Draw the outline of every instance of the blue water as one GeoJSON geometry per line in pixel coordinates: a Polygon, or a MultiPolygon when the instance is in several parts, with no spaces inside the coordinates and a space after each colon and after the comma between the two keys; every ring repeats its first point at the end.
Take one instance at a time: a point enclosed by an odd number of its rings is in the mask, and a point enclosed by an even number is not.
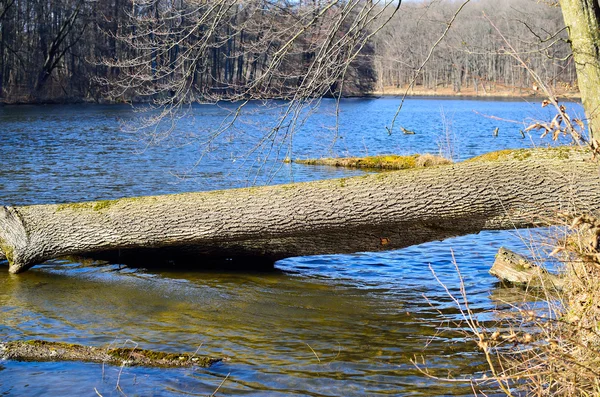
{"type": "MultiPolygon", "coordinates": [[[[170,351],[195,351],[229,359],[208,369],[174,370],[112,367],[99,364],[0,362],[0,395],[47,396],[81,395],[136,396],[210,395],[224,381],[217,395],[270,396],[471,395],[471,385],[431,379],[419,372],[411,360],[424,358],[428,368],[437,376],[478,377],[486,369],[482,357],[464,337],[461,326],[449,329],[447,319],[460,320],[459,312],[431,271],[456,295],[460,281],[452,256],[453,252],[474,310],[483,322],[494,320],[494,310],[505,306],[519,291],[499,288],[488,270],[500,245],[527,253],[529,231],[483,233],[388,252],[291,258],[278,262],[275,271],[262,273],[203,271],[168,272],[126,268],[115,264],[54,260],[17,276],[0,272],[0,340],[40,338],[97,346],[126,345],[170,351]]],[[[204,144],[234,105],[192,107],[190,115],[180,120],[173,134],[156,146],[148,145],[148,136],[124,131],[122,126],[133,125],[138,114],[130,107],[89,105],[0,107],[0,205],[18,205],[116,198],[132,196],[230,188],[252,184],[281,183],[358,175],[364,171],[283,164],[283,158],[450,151],[458,161],[496,149],[548,145],[537,136],[521,137],[520,131],[532,120],[553,118],[548,109],[525,101],[487,101],[436,99],[408,99],[391,135],[387,131],[399,100],[394,98],[342,100],[338,122],[333,101],[325,100],[293,137],[279,135],[262,147],[257,145],[266,127],[276,119],[279,102],[267,110],[252,102],[232,129],[212,139],[208,153],[204,144]],[[402,135],[398,125],[416,131],[415,135],[402,135]],[[500,121],[483,115],[524,122],[500,121]],[[498,138],[491,133],[499,126],[498,138]]],[[[572,113],[581,113],[580,105],[568,104],[572,113]]]]}
{"type": "MultiPolygon", "coordinates": [[[[407,101],[390,136],[385,127],[390,126],[399,100],[394,98],[376,99],[347,99],[341,103],[338,128],[336,128],[335,101],[325,99],[319,108],[294,135],[289,153],[289,137],[280,136],[274,139],[286,149],[277,153],[273,149],[269,157],[264,149],[247,154],[259,144],[266,128],[272,125],[280,109],[275,107],[263,111],[258,103],[249,104],[233,129],[212,140],[208,152],[205,143],[216,127],[235,110],[234,104],[192,107],[192,116],[181,119],[172,134],[157,146],[149,146],[148,136],[133,132],[124,132],[121,127],[134,125],[140,115],[128,106],[71,105],[67,106],[7,106],[0,108],[0,145],[2,160],[0,166],[0,204],[29,204],[119,198],[119,197],[232,188],[251,184],[282,183],[348,176],[363,172],[323,167],[311,167],[283,164],[282,160],[287,156],[293,159],[332,156],[358,156],[384,154],[438,153],[451,146],[457,161],[490,151],[508,148],[528,147],[550,144],[548,140],[540,140],[538,134],[522,139],[519,131],[534,120],[547,120],[553,117],[550,107],[542,108],[538,103],[499,101],[412,99],[407,101]],[[399,130],[400,126],[414,130],[416,135],[405,135],[399,130]],[[519,124],[493,119],[487,116],[523,121],[519,124]],[[496,126],[500,128],[498,138],[492,135],[496,126]]],[[[566,104],[573,115],[582,113],[580,105],[566,104]]]]}

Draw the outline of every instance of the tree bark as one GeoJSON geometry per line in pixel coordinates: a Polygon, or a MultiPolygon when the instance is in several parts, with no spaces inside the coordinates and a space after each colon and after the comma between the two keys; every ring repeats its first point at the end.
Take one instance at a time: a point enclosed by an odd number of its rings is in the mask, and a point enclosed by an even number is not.
{"type": "Polygon", "coordinates": [[[584,160],[572,150],[563,149],[554,151],[517,151],[505,161],[503,151],[472,161],[439,167],[392,172],[349,178],[274,186],[70,204],[0,207],[0,247],[8,259],[10,272],[18,273],[46,260],[69,255],[87,255],[106,252],[184,252],[213,257],[247,257],[274,260],[294,256],[388,250],[493,229],[508,229],[550,224],[558,211],[600,211],[600,187],[597,164],[584,160]]]}
{"type": "Polygon", "coordinates": [[[600,141],[600,5],[597,0],[560,0],[564,20],[569,32],[569,37],[576,67],[579,88],[583,104],[588,120],[590,134],[593,139],[600,141]]]}
{"type": "Polygon", "coordinates": [[[494,263],[489,273],[502,281],[510,284],[527,288],[544,288],[548,290],[552,289],[561,290],[563,285],[563,280],[558,276],[549,272],[545,269],[538,266],[525,257],[505,248],[501,247],[498,252],[494,263]]]}

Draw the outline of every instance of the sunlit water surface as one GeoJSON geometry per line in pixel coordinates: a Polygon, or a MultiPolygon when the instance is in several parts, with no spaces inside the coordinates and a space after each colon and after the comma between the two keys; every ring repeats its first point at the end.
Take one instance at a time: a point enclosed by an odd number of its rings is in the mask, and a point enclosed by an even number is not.
{"type": "MultiPolygon", "coordinates": [[[[388,252],[291,258],[278,262],[272,272],[166,271],[127,268],[95,262],[51,261],[18,276],[0,272],[0,339],[5,340],[39,338],[97,346],[125,344],[166,351],[188,351],[228,358],[208,369],[176,369],[121,368],[83,363],[58,363],[0,362],[0,394],[5,395],[44,396],[84,395],[135,396],[210,395],[222,384],[217,395],[273,396],[472,395],[470,384],[444,382],[423,375],[413,362],[422,363],[436,376],[477,377],[485,368],[483,358],[456,327],[449,331],[447,320],[460,320],[457,310],[432,271],[456,294],[460,282],[451,256],[453,251],[467,289],[471,306],[482,321],[494,321],[493,311],[517,292],[499,288],[488,270],[500,245],[525,251],[529,232],[514,232],[488,232],[388,252]]],[[[273,115],[251,103],[251,113],[235,134],[216,139],[212,150],[197,164],[201,151],[193,131],[218,122],[228,112],[218,107],[194,107],[191,116],[177,126],[180,136],[157,147],[146,147],[146,142],[121,130],[121,125],[137,116],[128,106],[29,106],[0,108],[0,205],[17,205],[102,199],[247,186],[250,180],[260,183],[280,183],[357,175],[363,171],[282,164],[280,158],[242,160],[261,124],[267,124],[273,115]]],[[[550,111],[522,101],[490,101],[409,99],[397,123],[418,133],[412,135],[386,132],[398,102],[395,98],[343,100],[341,104],[338,132],[327,128],[335,123],[333,102],[326,101],[294,138],[292,158],[438,151],[448,135],[452,137],[452,150],[461,159],[508,147],[528,147],[541,144],[537,137],[520,138],[523,125],[495,120],[481,114],[513,120],[546,119],[550,111]],[[498,138],[491,133],[497,125],[501,129],[498,138]]],[[[569,104],[575,113],[582,111],[578,105],[569,104]]]]}

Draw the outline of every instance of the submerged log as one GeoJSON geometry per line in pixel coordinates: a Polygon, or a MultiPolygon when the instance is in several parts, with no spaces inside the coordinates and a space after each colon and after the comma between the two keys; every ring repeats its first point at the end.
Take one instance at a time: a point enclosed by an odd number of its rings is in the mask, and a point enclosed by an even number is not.
{"type": "Polygon", "coordinates": [[[563,284],[563,280],[558,276],[549,272],[545,269],[538,266],[525,257],[503,247],[498,250],[494,264],[490,270],[490,273],[502,281],[513,285],[531,288],[562,289],[563,284]]]}
{"type": "Polygon", "coordinates": [[[69,255],[91,256],[105,253],[134,255],[141,253],[181,252],[191,257],[252,258],[262,262],[294,256],[388,250],[486,230],[548,225],[559,210],[572,209],[600,210],[600,187],[597,166],[576,150],[562,148],[553,150],[498,152],[467,162],[436,167],[392,172],[350,178],[273,186],[69,204],[0,207],[0,248],[8,259],[10,272],[18,273],[46,260],[69,255]]]}
{"type": "MultiPolygon", "coordinates": [[[[393,170],[398,170],[438,166],[451,164],[453,162],[440,156],[428,154],[416,154],[403,156],[393,155],[389,155],[362,157],[331,158],[311,159],[299,159],[293,160],[293,163],[307,165],[318,165],[339,167],[372,169],[393,170]]],[[[286,162],[292,162],[290,159],[286,162]]]]}
{"type": "Polygon", "coordinates": [[[15,341],[0,343],[0,355],[2,359],[22,361],[73,361],[102,363],[119,366],[124,365],[168,368],[200,366],[206,367],[223,360],[215,358],[183,353],[169,353],[133,348],[99,348],[67,343],[38,340],[28,340],[26,341],[15,341]]]}

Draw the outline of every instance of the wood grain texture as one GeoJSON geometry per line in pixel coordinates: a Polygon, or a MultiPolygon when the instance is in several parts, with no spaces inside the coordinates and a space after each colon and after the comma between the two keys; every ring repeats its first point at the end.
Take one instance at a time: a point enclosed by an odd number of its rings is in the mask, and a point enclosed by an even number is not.
{"type": "Polygon", "coordinates": [[[600,182],[597,165],[574,155],[555,159],[521,156],[517,159],[468,162],[428,169],[408,170],[349,178],[284,185],[198,193],[132,198],[110,201],[55,205],[41,205],[0,208],[0,247],[9,259],[9,272],[18,273],[51,258],[119,250],[138,251],[164,249],[188,251],[200,256],[268,258],[272,260],[301,255],[346,253],[395,249],[425,242],[487,230],[550,224],[557,211],[598,211],[600,207],[600,182]]]}
{"type": "Polygon", "coordinates": [[[563,280],[558,276],[549,272],[544,268],[538,266],[527,258],[512,251],[505,248],[501,247],[496,255],[495,261],[489,272],[503,282],[527,288],[540,288],[561,290],[563,286],[563,280]]]}

